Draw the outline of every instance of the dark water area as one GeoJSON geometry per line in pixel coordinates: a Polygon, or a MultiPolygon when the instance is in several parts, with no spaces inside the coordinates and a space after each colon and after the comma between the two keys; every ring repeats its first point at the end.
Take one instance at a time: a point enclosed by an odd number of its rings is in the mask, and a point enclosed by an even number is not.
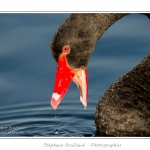
{"type": "Polygon", "coordinates": [[[97,43],[94,51],[90,59],[88,67],[89,85],[88,107],[84,110],[79,98],[79,92],[75,84],[71,83],[70,87],[65,97],[62,101],[57,110],[53,110],[50,105],[50,98],[52,94],[55,76],[56,64],[51,54],[49,45],[51,40],[60,24],[67,18],[69,14],[8,14],[1,13],[0,16],[0,137],[28,137],[32,136],[51,137],[74,137],[95,136],[96,129],[94,121],[94,115],[97,103],[99,99],[111,84],[142,60],[150,50],[150,21],[146,16],[138,14],[132,14],[124,17],[109,28],[97,43]]]}

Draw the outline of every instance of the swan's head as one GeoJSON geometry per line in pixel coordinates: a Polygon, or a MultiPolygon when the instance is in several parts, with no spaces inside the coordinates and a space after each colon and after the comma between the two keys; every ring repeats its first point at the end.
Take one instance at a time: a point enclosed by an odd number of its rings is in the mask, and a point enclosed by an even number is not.
{"type": "Polygon", "coordinates": [[[87,105],[88,85],[87,68],[88,61],[93,50],[96,42],[96,40],[94,41],[89,34],[89,29],[84,28],[83,25],[82,20],[78,20],[76,16],[76,15],[70,19],[67,19],[60,27],[52,40],[50,45],[51,47],[51,51],[53,56],[56,61],[57,65],[56,77],[54,85],[54,91],[51,98],[51,106],[55,109],[56,109],[63,98],[64,97],[71,82],[72,81],[74,81],[77,85],[79,89],[80,93],[80,99],[85,109],[87,105]]]}

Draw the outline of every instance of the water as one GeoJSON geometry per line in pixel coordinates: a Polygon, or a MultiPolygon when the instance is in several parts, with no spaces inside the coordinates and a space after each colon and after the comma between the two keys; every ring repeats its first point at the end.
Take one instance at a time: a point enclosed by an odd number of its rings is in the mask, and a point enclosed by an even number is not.
{"type": "Polygon", "coordinates": [[[57,110],[54,111],[50,106],[50,98],[53,91],[53,87],[55,75],[56,64],[50,52],[49,44],[55,32],[59,26],[66,18],[69,14],[1,14],[0,15],[0,137],[18,137],[25,136],[30,137],[34,136],[47,137],[73,137],[94,136],[96,131],[94,120],[94,115],[97,102],[100,97],[110,85],[122,75],[124,74],[144,58],[144,56],[150,51],[150,21],[145,16],[137,14],[133,14],[125,17],[117,22],[110,28],[107,31],[102,37],[97,44],[89,62],[88,69],[89,73],[89,94],[88,107],[84,110],[79,98],[79,93],[78,89],[74,83],[71,84],[67,94],[59,106],[57,110]]]}

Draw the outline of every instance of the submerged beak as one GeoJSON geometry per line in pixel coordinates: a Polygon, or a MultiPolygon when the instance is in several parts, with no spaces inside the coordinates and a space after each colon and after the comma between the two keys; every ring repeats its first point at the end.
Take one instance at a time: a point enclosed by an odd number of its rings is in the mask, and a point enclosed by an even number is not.
{"type": "Polygon", "coordinates": [[[51,105],[54,110],[56,110],[59,104],[65,95],[67,91],[72,80],[76,83],[79,89],[80,93],[80,100],[82,103],[84,108],[88,107],[87,106],[88,88],[88,83],[87,70],[85,69],[72,69],[68,64],[66,58],[66,53],[65,55],[64,53],[60,55],[58,61],[57,69],[56,73],[56,77],[54,85],[54,91],[51,98],[51,105]]]}

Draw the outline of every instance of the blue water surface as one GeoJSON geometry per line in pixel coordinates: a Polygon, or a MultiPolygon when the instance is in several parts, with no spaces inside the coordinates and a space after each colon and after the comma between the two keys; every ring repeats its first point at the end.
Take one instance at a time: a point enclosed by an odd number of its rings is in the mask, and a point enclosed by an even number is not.
{"type": "Polygon", "coordinates": [[[96,131],[94,120],[94,116],[96,105],[99,99],[110,85],[121,76],[141,61],[150,50],[150,21],[146,16],[138,14],[131,14],[122,18],[109,28],[97,43],[94,51],[90,59],[88,67],[89,81],[89,96],[87,109],[84,109],[79,99],[79,92],[75,84],[71,83],[70,87],[65,97],[59,106],[57,110],[53,110],[50,105],[50,98],[53,92],[54,78],[55,80],[56,63],[53,58],[50,51],[50,42],[52,39],[59,26],[70,14],[58,14],[49,13],[45,14],[27,13],[10,14],[0,13],[0,137],[19,137],[24,136],[28,137],[32,136],[51,137],[75,137],[94,136],[96,131]]]}

